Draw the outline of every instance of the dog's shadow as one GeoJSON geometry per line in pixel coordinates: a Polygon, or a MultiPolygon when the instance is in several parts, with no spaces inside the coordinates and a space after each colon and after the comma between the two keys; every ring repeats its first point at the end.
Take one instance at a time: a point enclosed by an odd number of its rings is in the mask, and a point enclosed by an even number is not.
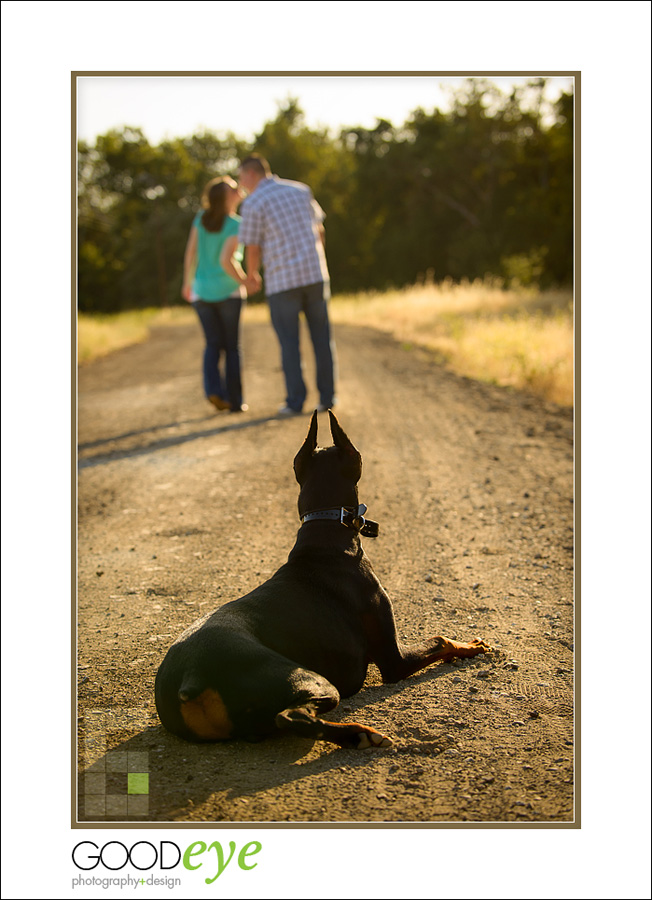
{"type": "MultiPolygon", "coordinates": [[[[270,814],[253,820],[248,804],[262,793],[346,766],[347,770],[357,774],[390,753],[393,761],[400,760],[400,753],[410,749],[409,744],[386,750],[349,750],[325,743],[321,744],[322,752],[314,753],[315,744],[312,740],[280,733],[258,743],[236,741],[196,744],[187,742],[167,732],[155,718],[133,735],[135,711],[95,710],[83,717],[79,739],[80,759],[77,799],[77,819],[78,823],[157,822],[290,822],[291,817],[278,810],[278,803],[269,800],[270,814]],[[210,819],[202,812],[202,807],[210,799],[210,819]]],[[[392,685],[372,684],[353,697],[345,699],[327,718],[333,721],[361,721],[395,735],[401,724],[381,709],[383,704],[411,686],[433,681],[452,672],[448,666],[437,666],[417,674],[409,680],[392,685]]],[[[314,820],[316,809],[307,818],[314,820]]]]}

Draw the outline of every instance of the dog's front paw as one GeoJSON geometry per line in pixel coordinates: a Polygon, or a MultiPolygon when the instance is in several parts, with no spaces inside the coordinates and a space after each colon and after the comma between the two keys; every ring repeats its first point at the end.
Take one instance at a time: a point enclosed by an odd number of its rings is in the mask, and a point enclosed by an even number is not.
{"type": "Polygon", "coordinates": [[[490,646],[480,639],[474,639],[468,642],[460,642],[452,640],[447,640],[446,653],[446,659],[450,659],[456,657],[460,658],[471,657],[490,651],[490,646]]]}

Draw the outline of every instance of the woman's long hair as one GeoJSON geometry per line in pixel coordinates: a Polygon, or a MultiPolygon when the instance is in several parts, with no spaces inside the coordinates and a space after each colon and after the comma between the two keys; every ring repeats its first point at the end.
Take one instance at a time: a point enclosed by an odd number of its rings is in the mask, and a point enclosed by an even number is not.
{"type": "Polygon", "coordinates": [[[226,183],[224,179],[220,177],[212,180],[207,184],[202,196],[202,205],[205,211],[202,216],[201,222],[205,229],[210,232],[218,232],[222,229],[226,215],[226,201],[227,195],[230,185],[226,183]]]}

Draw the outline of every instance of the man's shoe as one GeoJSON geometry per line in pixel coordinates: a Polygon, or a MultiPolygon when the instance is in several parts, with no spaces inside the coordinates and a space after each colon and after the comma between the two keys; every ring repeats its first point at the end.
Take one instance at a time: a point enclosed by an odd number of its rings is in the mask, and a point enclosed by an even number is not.
{"type": "Polygon", "coordinates": [[[296,410],[292,408],[287,405],[282,405],[278,410],[277,415],[283,417],[288,417],[297,416],[302,414],[302,410],[296,410]]]}
{"type": "Polygon", "coordinates": [[[317,407],[317,411],[321,413],[326,412],[333,409],[335,405],[335,402],[333,402],[329,404],[328,405],[320,403],[317,407]]]}
{"type": "Polygon", "coordinates": [[[238,406],[230,406],[230,411],[233,413],[240,413],[245,412],[249,410],[248,404],[244,403],[238,406]]]}

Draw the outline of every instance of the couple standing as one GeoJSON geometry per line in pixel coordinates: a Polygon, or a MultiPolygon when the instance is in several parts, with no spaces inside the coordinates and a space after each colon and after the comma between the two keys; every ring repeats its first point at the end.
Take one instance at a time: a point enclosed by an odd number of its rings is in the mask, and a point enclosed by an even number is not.
{"type": "Polygon", "coordinates": [[[219,409],[246,410],[242,395],[239,323],[242,306],[247,294],[259,291],[262,284],[260,269],[264,265],[265,289],[273,326],[279,340],[287,395],[278,415],[289,416],[301,414],[307,391],[302,374],[299,337],[299,314],[303,310],[314,349],[320,410],[331,408],[335,402],[335,349],[331,337],[327,305],[329,297],[329,278],[324,249],[323,213],[306,185],[273,177],[267,161],[255,153],[240,164],[238,185],[230,178],[213,179],[206,188],[202,201],[205,210],[195,217],[186,249],[182,295],[195,306],[206,337],[204,357],[204,390],[210,402],[219,409]],[[222,350],[225,356],[225,380],[220,377],[219,366],[222,350]],[[235,213],[246,191],[247,196],[239,216],[235,213]],[[243,247],[246,272],[242,269],[243,247]]]}

